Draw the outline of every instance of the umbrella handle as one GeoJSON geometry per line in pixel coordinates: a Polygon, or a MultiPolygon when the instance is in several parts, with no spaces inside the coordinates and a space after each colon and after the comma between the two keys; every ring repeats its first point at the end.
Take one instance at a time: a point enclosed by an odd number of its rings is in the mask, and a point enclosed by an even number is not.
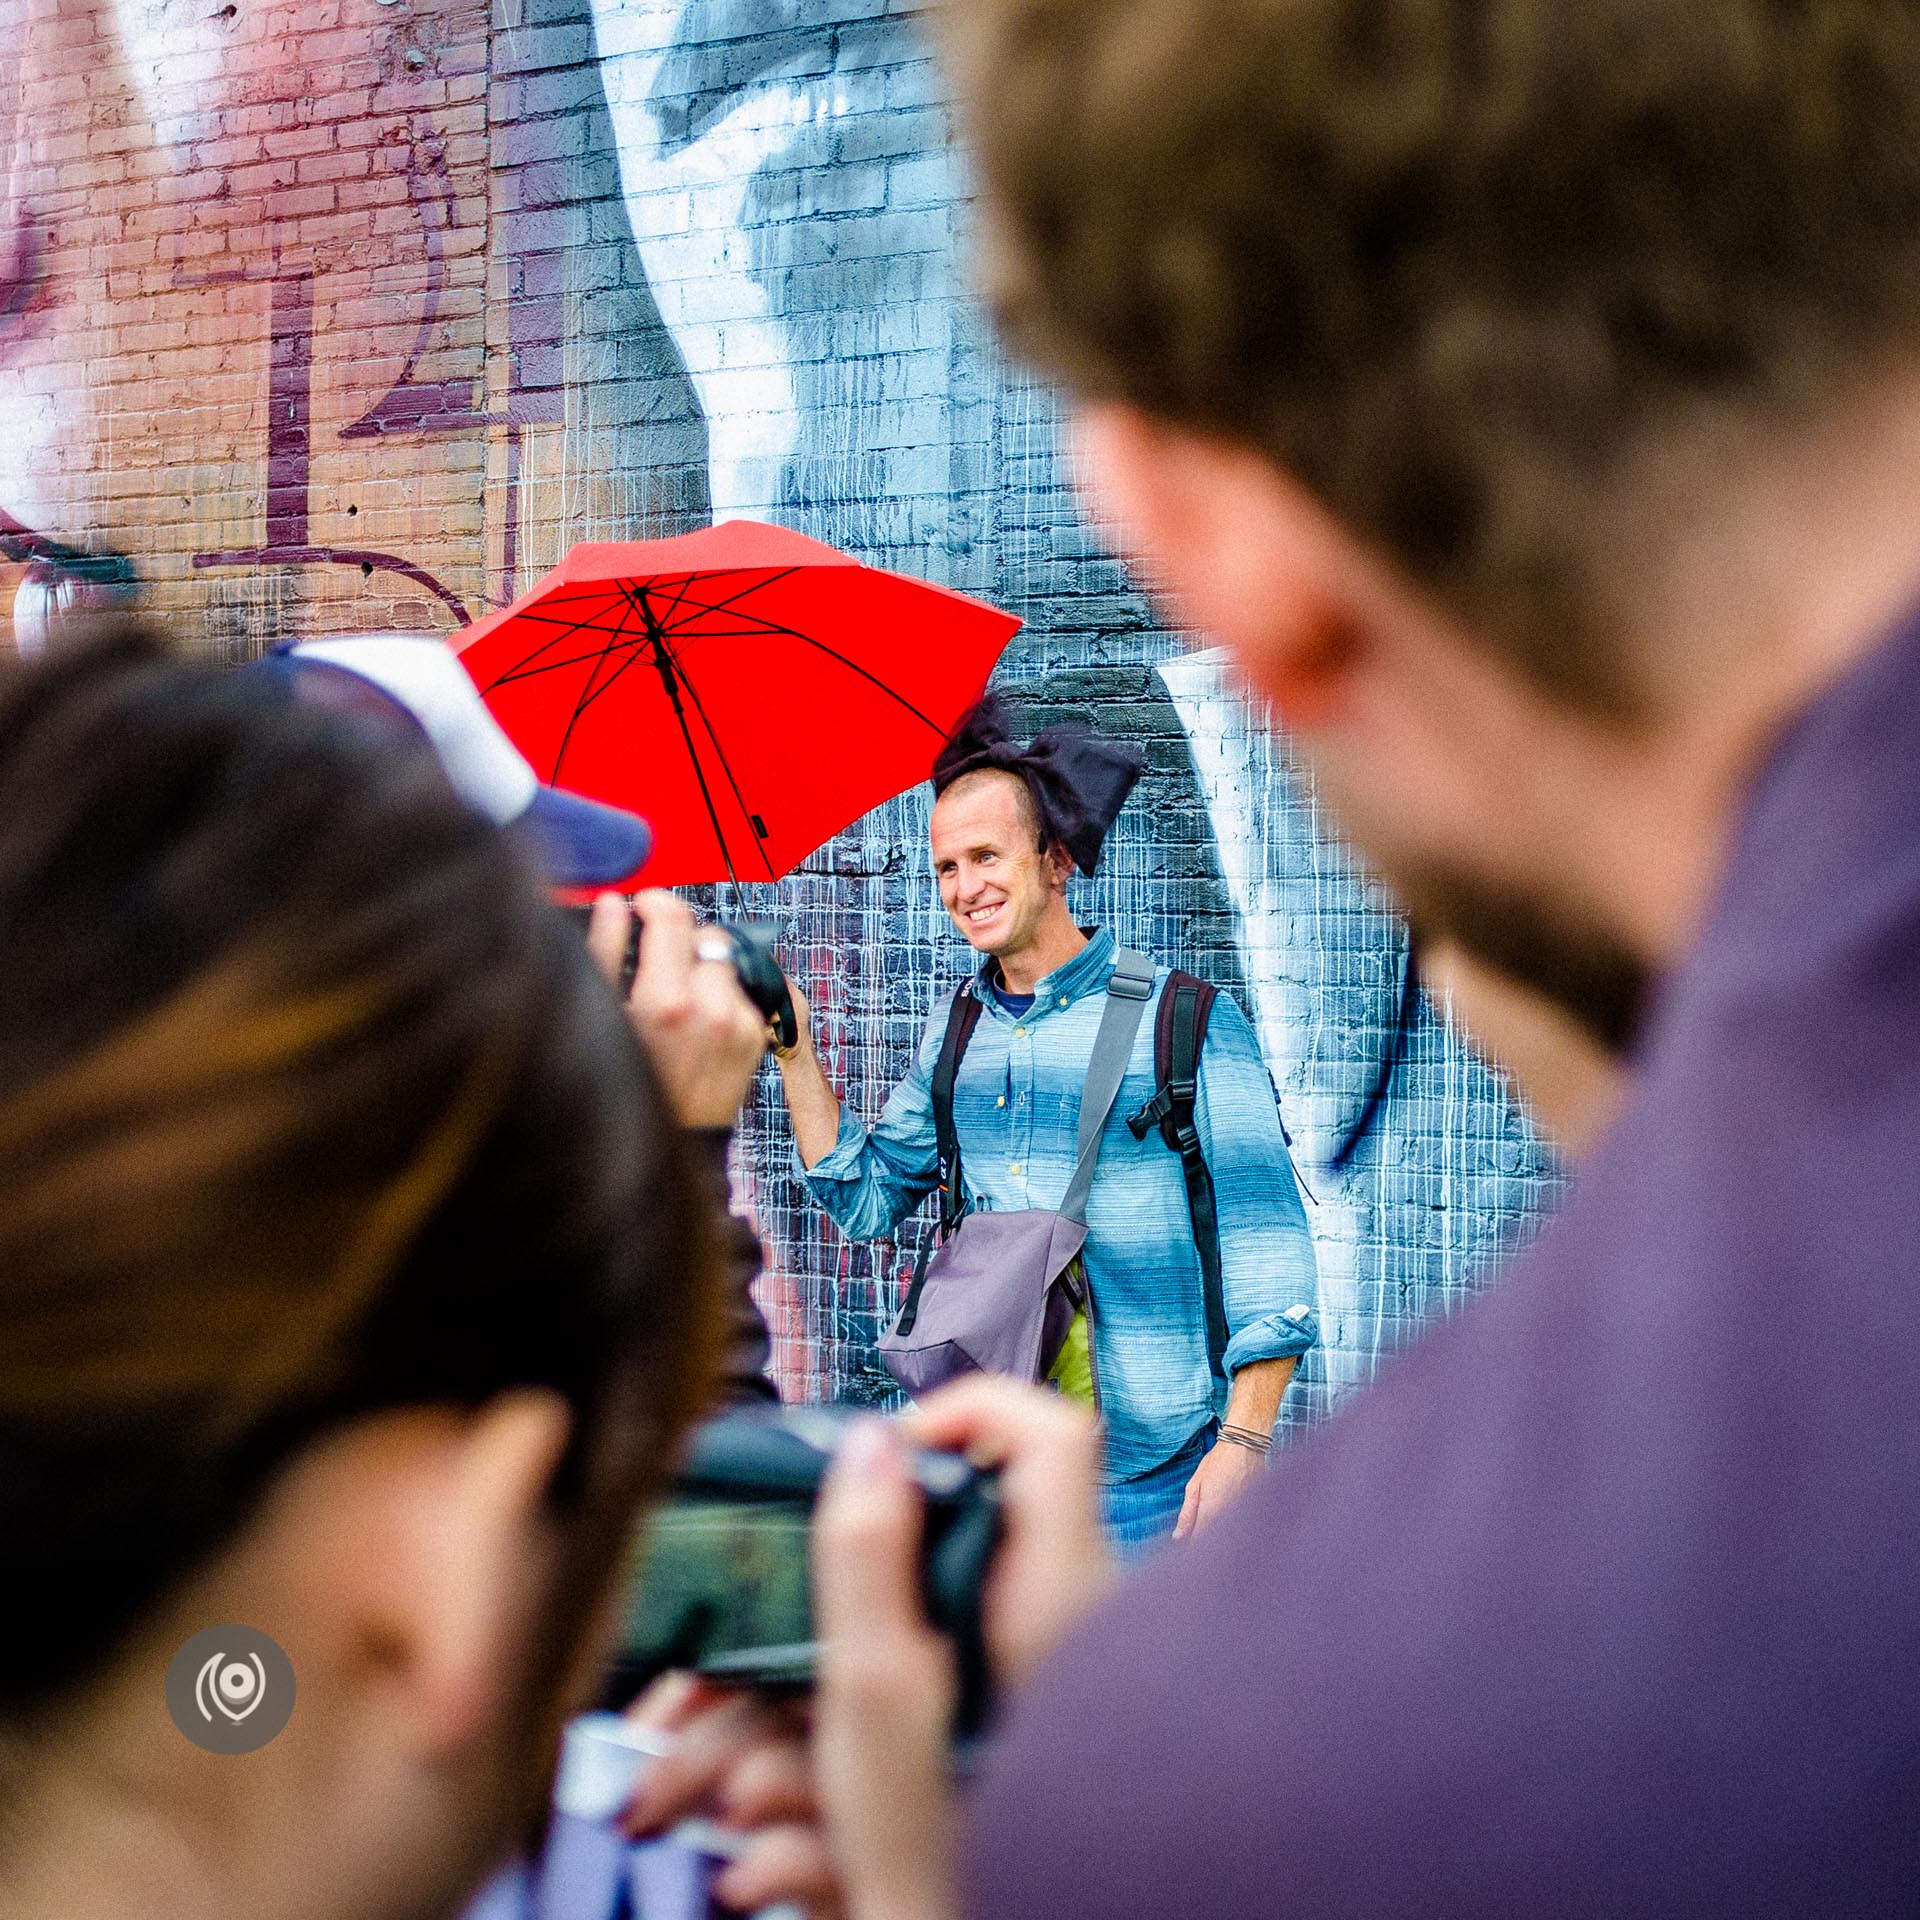
{"type": "Polygon", "coordinates": [[[744,993],[769,1022],[776,1047],[784,1051],[798,1043],[798,1022],[787,978],[776,957],[773,928],[742,922],[724,928],[734,945],[735,964],[744,993]]]}

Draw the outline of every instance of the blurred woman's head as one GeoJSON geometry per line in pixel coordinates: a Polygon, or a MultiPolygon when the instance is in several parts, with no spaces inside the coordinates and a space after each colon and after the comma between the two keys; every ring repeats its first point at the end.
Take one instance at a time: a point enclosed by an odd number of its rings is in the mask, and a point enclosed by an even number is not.
{"type": "Polygon", "coordinates": [[[428,745],[170,661],[137,634],[119,633],[0,683],[0,1516],[11,1627],[0,1639],[0,1891],[103,1912],[118,1868],[139,1872],[142,1912],[196,1899],[228,1911],[431,1912],[455,1902],[540,1797],[558,1717],[587,1670],[631,1510],[662,1466],[701,1389],[703,1234],[667,1116],[620,1010],[513,846],[452,796],[428,745]],[[291,1656],[299,1704],[284,1734],[244,1759],[201,1753],[170,1722],[162,1685],[171,1654],[195,1631],[234,1621],[268,1632],[291,1656]]]}

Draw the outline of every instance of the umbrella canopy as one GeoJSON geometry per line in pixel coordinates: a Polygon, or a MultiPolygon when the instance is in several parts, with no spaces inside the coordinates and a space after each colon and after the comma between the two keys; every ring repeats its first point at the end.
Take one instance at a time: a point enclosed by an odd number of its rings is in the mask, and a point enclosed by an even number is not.
{"type": "Polygon", "coordinates": [[[655,853],[643,873],[647,885],[777,879],[853,820],[925,777],[941,741],[976,698],[1020,621],[972,598],[864,564],[839,550],[775,526],[737,520],[668,540],[580,545],[522,598],[455,635],[454,645],[490,710],[545,783],[642,814],[653,825],[655,853]]]}

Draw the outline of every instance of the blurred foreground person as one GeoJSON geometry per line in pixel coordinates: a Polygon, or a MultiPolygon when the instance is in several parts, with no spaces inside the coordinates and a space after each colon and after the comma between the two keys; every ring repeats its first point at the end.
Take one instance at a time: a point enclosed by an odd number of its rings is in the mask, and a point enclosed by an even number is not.
{"type": "Polygon", "coordinates": [[[708,1215],[656,1081],[621,1010],[519,849],[454,794],[427,745],[174,663],[125,632],[0,682],[0,1530],[12,1578],[0,1675],[0,1910],[10,1915],[428,1916],[450,1911],[542,1814],[560,1720],[593,1686],[606,1606],[636,1503],[655,1485],[709,1378],[708,1215]],[[193,1635],[233,1622],[269,1635],[286,1654],[297,1691],[285,1731],[248,1754],[205,1752],[170,1714],[169,1662],[193,1635]]]}
{"type": "MultiPolygon", "coordinates": [[[[1276,709],[1339,823],[1427,929],[1632,1051],[1631,1083],[1562,1213],[1491,1291],[1429,1334],[1190,1549],[1127,1582],[1032,1675],[999,1733],[957,1839],[928,1697],[945,1671],[906,1574],[915,1503],[885,1445],[848,1464],[821,1519],[826,1664],[812,1779],[827,1801],[829,1852],[791,1823],[763,1839],[755,1895],[792,1885],[871,1920],[1228,1915],[1875,1915],[1911,1912],[1920,1878],[1920,1351],[1909,1281],[1920,1262],[1920,150],[1920,10],[1892,0],[970,0],[945,12],[983,187],[991,291],[1016,344],[1079,395],[1084,453],[1104,505],[1187,623],[1225,638],[1276,709]]],[[[1013,1551],[1046,1555],[1012,1503],[1013,1551]]]]}
{"type": "Polygon", "coordinates": [[[1623,1057],[1611,1050],[1564,1004],[1519,983],[1454,941],[1427,944],[1418,957],[1420,978],[1437,997],[1450,1024],[1505,1073],[1524,1102],[1528,1114],[1569,1162],[1579,1164],[1605,1134],[1628,1091],[1628,1070],[1623,1057]]]}
{"type": "Polygon", "coordinates": [[[652,848],[649,824],[632,813],[545,785],[492,716],[456,655],[438,639],[398,634],[365,634],[287,643],[240,671],[248,684],[276,690],[300,704],[347,715],[370,730],[430,742],[455,793],[515,839],[550,886],[569,895],[597,890],[587,932],[587,951],[615,987],[622,979],[632,920],[645,931],[627,996],[628,1011],[684,1135],[690,1166],[722,1235],[716,1251],[721,1329],[716,1399],[734,1403],[774,1400],[768,1328],[751,1290],[763,1263],[757,1231],[730,1211],[729,1151],[743,1095],[768,1047],[765,1026],[741,991],[725,939],[697,928],[688,907],[665,889],[647,890],[630,904],[616,888],[631,882],[652,848]]]}

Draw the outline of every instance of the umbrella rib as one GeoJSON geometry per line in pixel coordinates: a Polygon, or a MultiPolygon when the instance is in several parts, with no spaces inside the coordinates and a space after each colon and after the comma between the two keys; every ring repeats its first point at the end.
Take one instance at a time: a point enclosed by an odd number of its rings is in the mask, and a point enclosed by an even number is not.
{"type": "Polygon", "coordinates": [[[872,673],[834,648],[810,635],[791,628],[773,627],[770,631],[791,637],[826,654],[872,685],[919,721],[938,737],[944,739],[948,731],[923,713],[903,696],[872,673]]]}
{"type": "MultiPolygon", "coordinates": [[[[574,633],[597,633],[612,638],[629,638],[632,630],[617,619],[611,625],[602,619],[584,618],[557,620],[545,615],[529,614],[521,617],[528,623],[554,627],[555,631],[550,638],[507,668],[502,678],[519,677],[544,670],[541,666],[530,665],[574,633]]],[[[617,615],[621,610],[617,607],[609,610],[617,615]]]]}
{"type": "MultiPolygon", "coordinates": [[[[601,645],[593,648],[587,653],[547,662],[540,666],[505,674],[486,689],[561,671],[622,650],[620,646],[601,645]]],[[[611,641],[628,643],[627,651],[643,650],[645,637],[635,635],[628,631],[596,627],[590,630],[599,633],[611,641]]]]}
{"type": "MultiPolygon", "coordinates": [[[[770,588],[798,573],[797,568],[770,575],[735,594],[713,603],[688,599],[684,590],[676,602],[676,607],[690,607],[693,616],[715,616],[732,612],[742,619],[774,632],[789,631],[777,623],[750,611],[741,611],[741,602],[755,594],[770,588]]],[[[682,631],[692,623],[689,619],[678,623],[682,631]]]]}
{"type": "Polygon", "coordinates": [[[555,614],[582,607],[601,605],[608,611],[617,611],[622,604],[618,581],[568,583],[556,588],[532,605],[521,610],[515,617],[532,620],[553,618],[555,614]]]}
{"type": "MultiPolygon", "coordinates": [[[[746,573],[764,574],[768,571],[765,567],[735,566],[722,567],[694,567],[679,573],[666,572],[617,576],[605,583],[610,590],[623,595],[631,588],[647,593],[655,591],[680,593],[699,580],[722,580],[746,573]]],[[[789,567],[786,572],[798,571],[789,567]]],[[[742,591],[755,590],[751,587],[742,591]]]]}
{"type": "MultiPolygon", "coordinates": [[[[769,573],[716,603],[692,602],[696,612],[719,613],[735,608],[739,602],[757,593],[765,591],[796,575],[801,570],[795,566],[769,573]]],[[[704,576],[689,576],[676,596],[676,607],[687,603],[686,598],[697,578],[716,578],[720,576],[708,575],[704,576]]],[[[748,619],[758,618],[753,615],[746,615],[748,619]]]]}
{"type": "MultiPolygon", "coordinates": [[[[679,658],[667,644],[663,630],[660,644],[671,662],[694,705],[741,813],[751,828],[754,817],[746,802],[727,755],[707,714],[697,689],[679,658]]],[[[778,880],[757,830],[754,837],[755,847],[770,880],[778,880]]]]}
{"type": "MultiPolygon", "coordinates": [[[[568,633],[583,631],[601,632],[617,638],[632,638],[632,629],[623,624],[609,628],[592,619],[564,620],[530,610],[519,617],[533,623],[552,625],[562,630],[553,638],[515,664],[514,668],[490,682],[484,692],[511,682],[576,665],[591,656],[576,656],[566,660],[531,664],[568,633]]],[[[732,609],[737,602],[798,573],[798,568],[789,568],[757,580],[738,593],[712,605],[702,602],[693,603],[695,614],[721,613],[732,609]]],[[[727,569],[721,575],[690,573],[679,578],[664,618],[656,611],[654,617],[664,634],[668,620],[686,604],[686,597],[696,579],[721,577],[744,569],[727,569]]],[[[633,607],[629,592],[646,590],[621,583],[606,590],[614,596],[613,606],[633,607]]],[[[757,626],[768,631],[781,631],[762,620],[757,626]]],[[[750,613],[742,618],[758,620],[750,613]]]]}
{"type": "MultiPolygon", "coordinates": [[[[774,585],[799,570],[791,568],[788,573],[772,576],[750,588],[717,603],[690,601],[683,595],[677,600],[675,611],[687,610],[687,617],[678,619],[671,630],[683,638],[736,637],[734,630],[705,628],[700,623],[709,618],[731,613],[737,618],[750,624],[738,630],[740,635],[755,633],[783,634],[792,631],[779,623],[741,608],[740,603],[752,593],[774,585]]],[[[663,622],[662,631],[669,630],[663,622]]]]}
{"type": "Polygon", "coordinates": [[[678,580],[671,588],[671,597],[663,613],[656,610],[655,616],[663,635],[666,630],[669,620],[685,601],[696,580],[702,576],[690,572],[678,580]]]}
{"type": "MultiPolygon", "coordinates": [[[[569,632],[584,630],[606,632],[624,637],[632,631],[625,626],[607,627],[595,619],[565,619],[550,611],[527,609],[515,617],[528,623],[554,626],[560,630],[555,640],[569,632]]],[[[569,607],[590,600],[605,600],[608,614],[631,606],[626,583],[609,583],[573,600],[550,602],[549,606],[569,607]]],[[[696,602],[696,612],[724,612],[738,600],[790,576],[799,569],[791,568],[756,581],[750,586],[711,607],[696,602]]],[[[666,612],[670,616],[677,611],[697,579],[726,577],[745,569],[727,569],[718,574],[689,573],[678,577],[666,612]]],[[[551,640],[519,662],[504,678],[520,678],[534,659],[556,642],[551,640]]],[[[663,576],[666,581],[676,580],[676,576],[663,576]]]]}
{"type": "MultiPolygon", "coordinates": [[[[593,618],[561,617],[552,612],[530,611],[516,616],[516,620],[531,624],[555,627],[560,633],[598,626],[600,622],[593,618]]],[[[604,610],[609,613],[618,613],[621,603],[616,600],[604,610]]],[[[578,606],[581,602],[567,602],[565,606],[578,606]]]]}
{"type": "MultiPolygon", "coordinates": [[[[554,755],[549,784],[558,782],[563,761],[575,728],[595,696],[594,683],[602,668],[611,657],[612,648],[603,648],[592,666],[583,692],[577,699],[554,755]]],[[[634,650],[630,650],[628,660],[613,675],[614,680],[634,656],[634,650]]]]}
{"type": "Polygon", "coordinates": [[[733,610],[738,617],[755,624],[738,635],[730,635],[724,630],[709,634],[687,634],[688,622],[681,622],[680,633],[683,638],[745,637],[745,633],[756,632],[766,636],[786,636],[813,647],[838,661],[850,671],[867,680],[939,737],[944,738],[947,731],[883,681],[843,653],[811,635],[749,612],[740,612],[736,603],[750,593],[772,585],[800,570],[794,568],[759,583],[726,601],[710,606],[692,602],[695,612],[714,614],[733,610]]]}
{"type": "Polygon", "coordinates": [[[533,651],[523,656],[479,691],[484,694],[503,684],[547,670],[530,664],[571,633],[581,631],[600,631],[621,635],[625,630],[604,628],[589,620],[560,620],[530,610],[515,616],[516,620],[537,624],[554,626],[560,630],[533,651]]]}
{"type": "MultiPolygon", "coordinates": [[[[581,702],[582,710],[592,705],[613,688],[622,675],[645,658],[643,650],[639,645],[626,650],[625,655],[620,664],[599,686],[590,688],[581,702]]],[[[608,650],[601,657],[607,659],[612,657],[612,650],[608,650]]]]}
{"type": "MultiPolygon", "coordinates": [[[[669,704],[679,725],[688,756],[722,859],[739,899],[739,882],[734,872],[730,853],[686,717],[677,698],[672,698],[669,682],[669,704]]],[[[647,637],[658,650],[660,664],[669,673],[677,674],[677,669],[665,645],[664,637],[637,588],[623,585],[621,590],[629,605],[648,629],[647,637]]]]}

